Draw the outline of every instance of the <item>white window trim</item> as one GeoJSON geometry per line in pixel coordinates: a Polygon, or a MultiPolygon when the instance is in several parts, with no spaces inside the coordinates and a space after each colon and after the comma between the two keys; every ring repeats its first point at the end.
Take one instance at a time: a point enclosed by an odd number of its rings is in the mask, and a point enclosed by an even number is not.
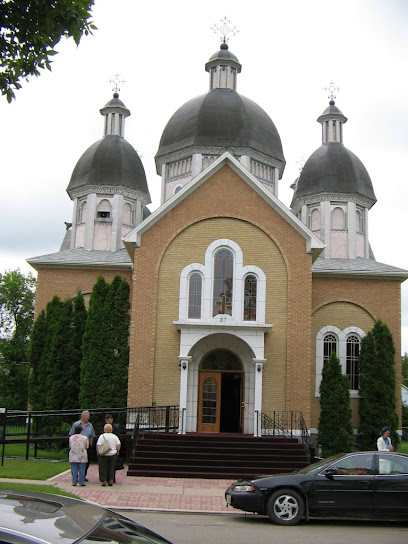
{"type": "Polygon", "coordinates": [[[182,271],[180,277],[179,310],[179,321],[190,321],[196,323],[200,321],[210,322],[214,319],[212,315],[213,301],[214,257],[217,250],[224,247],[232,251],[234,259],[233,270],[233,286],[232,319],[237,322],[244,323],[250,323],[243,320],[244,292],[244,286],[245,276],[249,274],[255,275],[257,279],[257,323],[265,323],[266,291],[266,277],[262,269],[253,265],[243,266],[243,254],[241,248],[234,241],[227,239],[219,239],[210,244],[205,253],[205,264],[196,263],[192,263],[186,266],[182,271]],[[201,320],[188,318],[189,275],[194,272],[199,272],[203,279],[202,288],[201,320]]]}
{"type": "MultiPolygon", "coordinates": [[[[347,338],[352,334],[359,336],[361,342],[365,335],[364,331],[358,327],[352,326],[346,328],[342,331],[334,326],[325,326],[316,334],[316,374],[315,397],[320,399],[320,394],[319,390],[322,377],[324,348],[324,337],[328,334],[334,334],[337,339],[337,343],[338,351],[337,356],[341,365],[343,375],[347,374],[346,373],[347,338]]],[[[359,398],[359,390],[350,390],[350,398],[359,398]]]]}

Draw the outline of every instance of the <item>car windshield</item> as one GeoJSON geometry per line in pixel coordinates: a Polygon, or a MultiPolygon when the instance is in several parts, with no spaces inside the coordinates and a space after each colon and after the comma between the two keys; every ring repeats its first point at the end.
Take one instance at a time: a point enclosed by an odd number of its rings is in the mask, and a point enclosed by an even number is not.
{"type": "Polygon", "coordinates": [[[171,544],[165,539],[145,528],[130,520],[112,512],[107,512],[105,517],[98,526],[82,539],[80,540],[81,544],[109,543],[116,544],[171,544]]]}
{"type": "Polygon", "coordinates": [[[317,462],[310,465],[298,471],[297,472],[297,473],[302,474],[306,474],[312,472],[316,470],[327,464],[329,464],[333,462],[341,457],[341,455],[336,455],[334,456],[322,459],[317,462]]]}

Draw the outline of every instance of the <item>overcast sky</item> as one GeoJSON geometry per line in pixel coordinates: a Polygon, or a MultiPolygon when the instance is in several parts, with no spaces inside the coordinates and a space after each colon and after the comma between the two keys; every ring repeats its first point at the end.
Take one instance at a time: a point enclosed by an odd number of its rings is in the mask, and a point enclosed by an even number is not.
{"type": "MultiPolygon", "coordinates": [[[[98,110],[113,96],[110,81],[117,73],[125,82],[120,87],[120,97],[132,113],[127,120],[125,137],[142,156],[152,198],[151,211],[159,205],[160,180],[155,171],[154,159],[163,129],[172,114],[188,100],[208,91],[208,77],[203,64],[219,49],[220,39],[210,28],[226,15],[240,31],[229,39],[229,47],[242,64],[237,91],[258,103],[270,115],[280,133],[287,165],[279,187],[279,197],[289,207],[292,194],[291,185],[299,173],[299,161],[306,160],[321,143],[321,126],[315,121],[328,104],[328,93],[323,89],[332,81],[340,88],[335,103],[348,119],[344,129],[344,144],[360,158],[370,174],[378,201],[369,214],[369,237],[377,261],[408,269],[406,206],[408,201],[407,159],[408,141],[408,2],[404,0],[297,0],[233,1],[211,0],[198,3],[185,0],[142,2],[131,0],[96,0],[92,18],[98,29],[77,48],[72,39],[60,42],[52,69],[25,83],[11,106],[0,96],[1,132],[0,271],[18,268],[25,272],[32,270],[24,259],[58,250],[65,231],[64,221],[72,222],[72,203],[66,192],[73,168],[84,151],[103,135],[103,119],[98,110]]],[[[408,280],[403,287],[403,352],[408,351],[408,280]]]]}

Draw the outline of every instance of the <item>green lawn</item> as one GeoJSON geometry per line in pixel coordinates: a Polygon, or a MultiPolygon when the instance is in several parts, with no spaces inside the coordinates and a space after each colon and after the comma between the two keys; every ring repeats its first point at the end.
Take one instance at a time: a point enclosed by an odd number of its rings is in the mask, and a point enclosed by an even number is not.
{"type": "Polygon", "coordinates": [[[37,480],[45,480],[67,470],[71,467],[67,461],[55,461],[37,460],[31,459],[27,460],[23,459],[4,459],[4,465],[0,467],[0,479],[5,478],[37,480]]]}
{"type": "MultiPolygon", "coordinates": [[[[68,459],[68,450],[69,449],[65,448],[61,450],[53,449],[49,450],[45,450],[38,448],[37,453],[37,458],[44,459],[57,459],[61,460],[68,459]]],[[[26,454],[26,444],[5,444],[5,456],[10,457],[18,457],[25,458],[26,454]]],[[[34,447],[29,447],[29,457],[32,458],[34,457],[34,447]]],[[[1,456],[2,446],[0,446],[0,454],[1,456]]]]}
{"type": "Polygon", "coordinates": [[[401,442],[401,452],[407,454],[408,454],[408,441],[405,441],[401,442]]]}

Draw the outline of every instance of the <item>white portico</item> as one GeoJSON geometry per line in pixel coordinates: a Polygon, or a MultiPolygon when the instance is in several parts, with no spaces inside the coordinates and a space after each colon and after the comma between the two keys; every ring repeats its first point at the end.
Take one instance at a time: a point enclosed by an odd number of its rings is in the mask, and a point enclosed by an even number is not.
{"type": "Polygon", "coordinates": [[[239,246],[233,240],[221,239],[213,242],[206,250],[204,263],[191,263],[182,270],[180,281],[179,318],[174,324],[180,332],[179,366],[180,370],[180,432],[189,432],[198,430],[210,432],[233,431],[248,434],[256,433],[256,413],[262,408],[262,378],[263,374],[265,334],[273,327],[265,322],[266,279],[262,270],[256,266],[243,266],[243,255],[239,246]]]}

